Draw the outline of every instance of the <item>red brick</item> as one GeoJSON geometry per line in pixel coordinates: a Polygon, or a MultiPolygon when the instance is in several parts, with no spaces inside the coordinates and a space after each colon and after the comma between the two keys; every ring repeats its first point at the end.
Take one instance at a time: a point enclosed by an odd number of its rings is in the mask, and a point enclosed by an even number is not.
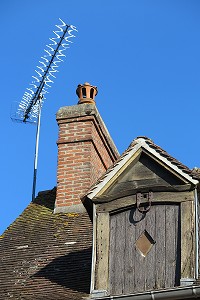
{"type": "MultiPolygon", "coordinates": [[[[87,112],[84,112],[84,106],[81,104],[80,111],[81,111],[80,116],[71,116],[70,107],[67,107],[66,110],[69,116],[57,118],[59,129],[58,149],[57,186],[57,190],[56,207],[64,206],[68,206],[81,203],[81,198],[91,186],[106,170],[114,161],[117,157],[112,154],[111,153],[106,136],[103,132],[108,132],[104,124],[96,121],[96,115],[87,115],[87,112]]],[[[77,106],[77,112],[80,109],[77,106]]]]}

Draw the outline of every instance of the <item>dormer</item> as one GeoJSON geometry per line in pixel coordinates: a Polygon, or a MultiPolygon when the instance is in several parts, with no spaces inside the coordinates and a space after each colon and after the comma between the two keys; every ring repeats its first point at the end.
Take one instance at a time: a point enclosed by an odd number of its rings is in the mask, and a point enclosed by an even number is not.
{"type": "Polygon", "coordinates": [[[89,191],[84,201],[86,205],[93,204],[93,254],[91,288],[91,297],[95,298],[110,299],[105,297],[128,295],[150,291],[153,293],[157,291],[170,289],[194,284],[198,276],[198,253],[197,188],[198,182],[191,170],[172,157],[146,137],[140,137],[135,139],[121,157],[89,191]]]}

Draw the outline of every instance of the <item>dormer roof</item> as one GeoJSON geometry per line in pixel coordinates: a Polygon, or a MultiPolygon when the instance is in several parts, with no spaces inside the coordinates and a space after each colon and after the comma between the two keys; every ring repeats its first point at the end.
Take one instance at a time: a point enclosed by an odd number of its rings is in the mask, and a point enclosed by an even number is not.
{"type": "Polygon", "coordinates": [[[176,176],[183,180],[186,184],[189,183],[195,186],[199,183],[198,176],[197,172],[195,172],[170,155],[164,150],[153,142],[152,140],[147,137],[138,137],[134,139],[128,148],[120,157],[107,171],[97,182],[96,184],[92,186],[90,190],[88,191],[87,196],[91,200],[104,192],[107,188],[123,171],[127,166],[143,152],[162,165],[172,173],[176,176]]]}

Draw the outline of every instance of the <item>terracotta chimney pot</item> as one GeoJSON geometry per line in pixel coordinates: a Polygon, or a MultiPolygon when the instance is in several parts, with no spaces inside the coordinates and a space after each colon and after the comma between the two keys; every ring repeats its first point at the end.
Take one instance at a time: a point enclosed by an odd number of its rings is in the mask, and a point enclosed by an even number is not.
{"type": "Polygon", "coordinates": [[[78,104],[85,104],[83,103],[95,104],[95,96],[97,95],[98,91],[96,86],[93,86],[91,85],[87,82],[83,83],[85,84],[79,84],[76,90],[76,94],[78,95],[79,99],[78,104]]]}

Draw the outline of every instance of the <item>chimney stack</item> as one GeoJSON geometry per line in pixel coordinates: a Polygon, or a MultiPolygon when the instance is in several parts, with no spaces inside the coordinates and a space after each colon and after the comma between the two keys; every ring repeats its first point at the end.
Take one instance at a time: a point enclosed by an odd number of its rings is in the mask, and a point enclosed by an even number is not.
{"type": "Polygon", "coordinates": [[[57,186],[57,193],[54,213],[64,212],[81,212],[85,211],[81,199],[87,191],[119,156],[119,154],[111,138],[105,125],[100,116],[95,104],[95,97],[97,94],[97,87],[92,86],[88,83],[82,84],[84,85],[79,84],[76,91],[79,98],[78,105],[72,106],[68,106],[60,108],[56,116],[59,128],[59,137],[57,142],[58,148],[57,186]]]}

